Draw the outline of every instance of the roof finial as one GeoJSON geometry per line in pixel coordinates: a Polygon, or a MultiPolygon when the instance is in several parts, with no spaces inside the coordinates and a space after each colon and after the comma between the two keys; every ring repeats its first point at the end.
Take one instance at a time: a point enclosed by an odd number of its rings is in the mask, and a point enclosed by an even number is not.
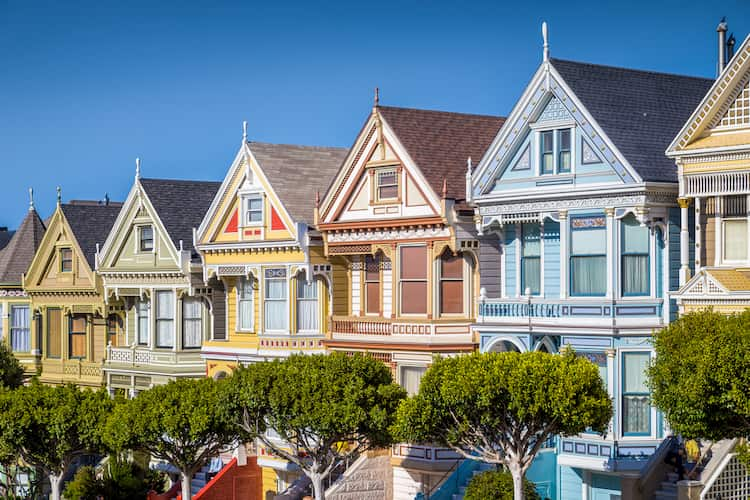
{"type": "Polygon", "coordinates": [[[320,190],[316,191],[315,203],[315,207],[318,208],[319,208],[320,204],[320,190]]]}
{"type": "Polygon", "coordinates": [[[248,141],[247,140],[248,135],[247,132],[247,128],[248,122],[244,120],[242,125],[243,127],[243,143],[248,141]]]}
{"type": "Polygon", "coordinates": [[[375,87],[374,102],[374,107],[378,107],[379,105],[379,87],[375,87]]]}
{"type": "Polygon", "coordinates": [[[62,198],[61,193],[61,187],[59,186],[58,185],[56,189],[57,193],[57,205],[59,206],[61,203],[62,198]]]}
{"type": "Polygon", "coordinates": [[[136,162],[136,166],[135,179],[138,180],[140,179],[140,171],[141,163],[140,158],[137,157],[135,161],[136,162]]]}
{"type": "Polygon", "coordinates": [[[31,211],[35,210],[33,194],[33,189],[31,186],[28,190],[29,194],[29,211],[31,211]]]}
{"type": "Polygon", "coordinates": [[[441,191],[442,197],[443,199],[447,198],[447,180],[445,177],[443,180],[442,189],[442,193],[441,191]]]}
{"type": "Polygon", "coordinates": [[[467,171],[465,175],[465,196],[467,202],[473,202],[472,189],[472,159],[470,155],[467,159],[467,171]]]}
{"type": "Polygon", "coordinates": [[[467,171],[470,175],[472,172],[472,160],[471,156],[468,156],[467,161],[467,171]]]}
{"type": "Polygon", "coordinates": [[[542,23],[543,48],[543,58],[544,62],[549,61],[549,48],[548,33],[548,29],[546,21],[542,23]]]}

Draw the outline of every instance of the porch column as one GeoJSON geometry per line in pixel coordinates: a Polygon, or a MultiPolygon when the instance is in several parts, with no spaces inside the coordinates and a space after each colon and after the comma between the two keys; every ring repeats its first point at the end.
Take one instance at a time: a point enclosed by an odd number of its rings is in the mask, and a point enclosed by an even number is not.
{"type": "Polygon", "coordinates": [[[569,281],[568,277],[569,249],[569,235],[568,210],[561,210],[558,212],[560,236],[560,298],[563,299],[567,298],[568,292],[568,285],[569,281]]]}
{"type": "Polygon", "coordinates": [[[678,203],[680,207],[681,220],[680,239],[680,262],[679,281],[680,287],[690,279],[689,256],[689,227],[688,223],[689,213],[688,211],[690,202],[690,198],[679,198],[678,203]]]}
{"type": "Polygon", "coordinates": [[[614,218],[615,210],[612,206],[605,209],[606,221],[606,259],[607,273],[606,296],[608,298],[614,297],[614,282],[613,278],[616,271],[615,269],[614,248],[615,226],[615,222],[614,218]]]}

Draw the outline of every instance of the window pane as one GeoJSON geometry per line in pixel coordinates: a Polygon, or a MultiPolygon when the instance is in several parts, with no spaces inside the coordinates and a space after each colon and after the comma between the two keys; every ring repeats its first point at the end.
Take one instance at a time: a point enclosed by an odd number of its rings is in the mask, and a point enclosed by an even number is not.
{"type": "Polygon", "coordinates": [[[265,303],[265,330],[279,330],[283,331],[287,330],[287,305],[285,300],[267,300],[265,303]]]}
{"type": "Polygon", "coordinates": [[[121,331],[121,320],[119,316],[115,314],[109,314],[107,321],[107,342],[113,346],[118,346],[118,338],[121,331]]]}
{"type": "Polygon", "coordinates": [[[606,256],[594,256],[592,257],[571,257],[571,293],[574,295],[604,295],[606,291],[606,256]]]}
{"type": "Polygon", "coordinates": [[[463,313],[463,281],[441,281],[441,313],[458,314],[463,313]]]}
{"type": "Polygon", "coordinates": [[[570,172],[571,168],[570,159],[571,161],[571,153],[568,151],[561,151],[559,154],[559,172],[563,173],[570,172]]]}
{"type": "Polygon", "coordinates": [[[541,271],[541,259],[538,257],[524,257],[522,260],[522,293],[526,294],[526,288],[530,289],[531,294],[537,295],[540,293],[541,271]]]}
{"type": "Polygon", "coordinates": [[[400,275],[402,279],[426,279],[427,275],[427,254],[425,246],[405,246],[400,248],[400,254],[401,258],[400,267],[400,275]]]}
{"type": "Polygon", "coordinates": [[[646,226],[641,226],[639,222],[632,216],[628,216],[622,220],[623,242],[623,253],[649,253],[649,230],[646,226]]]}
{"type": "Polygon", "coordinates": [[[253,211],[257,211],[262,210],[262,198],[257,197],[259,198],[253,198],[249,199],[248,204],[249,209],[253,211]]]}
{"type": "Polygon", "coordinates": [[[11,306],[11,316],[10,320],[11,326],[11,345],[13,350],[17,352],[28,352],[30,349],[30,337],[29,306],[11,306]]]}
{"type": "Polygon", "coordinates": [[[174,347],[174,334],[173,321],[169,320],[159,319],[157,322],[157,347],[174,347]]]}
{"type": "Polygon", "coordinates": [[[72,272],[72,249],[65,248],[60,250],[61,260],[61,272],[72,272]]]}
{"type": "Polygon", "coordinates": [[[152,226],[144,226],[140,228],[140,251],[149,251],[153,250],[153,230],[152,226]]]}
{"type": "Polygon", "coordinates": [[[427,306],[427,283],[422,281],[416,282],[401,282],[401,312],[405,314],[426,314],[427,306]]]}
{"type": "Polygon", "coordinates": [[[365,284],[366,304],[366,313],[371,314],[380,314],[380,282],[369,282],[365,284]]]}
{"type": "Polygon", "coordinates": [[[605,228],[596,228],[598,229],[575,230],[570,233],[572,238],[571,247],[572,254],[577,255],[606,254],[606,232],[605,228]]]}
{"type": "Polygon", "coordinates": [[[441,277],[444,278],[463,279],[463,258],[461,255],[453,256],[444,254],[441,260],[441,277]]]}
{"type": "Polygon", "coordinates": [[[542,173],[546,174],[554,172],[554,157],[552,153],[544,153],[542,157],[542,173]]]}
{"type": "Polygon", "coordinates": [[[379,281],[380,277],[379,268],[379,259],[373,257],[368,255],[365,259],[365,281],[379,281]]]}
{"type": "Polygon", "coordinates": [[[71,332],[76,333],[86,333],[86,317],[82,315],[77,315],[72,317],[71,322],[71,332]]]}
{"type": "Polygon", "coordinates": [[[522,246],[523,256],[540,256],[541,252],[540,235],[540,226],[537,224],[522,224],[522,246]]]}
{"type": "Polygon", "coordinates": [[[174,347],[174,293],[170,291],[156,291],[157,307],[157,319],[156,342],[158,347],[174,347]]]}
{"type": "Polygon", "coordinates": [[[173,303],[174,296],[173,292],[169,291],[156,291],[157,305],[157,319],[174,319],[174,301],[173,303]]]}
{"type": "Polygon", "coordinates": [[[649,271],[648,267],[649,261],[648,255],[623,255],[622,275],[623,285],[623,294],[628,295],[647,295],[649,292],[649,278],[648,280],[649,271]]]}
{"type": "Polygon", "coordinates": [[[407,392],[411,396],[418,392],[421,379],[426,371],[425,367],[402,366],[401,369],[401,385],[407,392]]]}
{"type": "Polygon", "coordinates": [[[633,396],[625,396],[623,399],[623,434],[650,434],[650,409],[649,396],[645,395],[635,395],[633,396]]]}
{"type": "Polygon", "coordinates": [[[628,353],[623,355],[624,387],[624,392],[629,393],[648,393],[648,389],[646,383],[646,371],[650,361],[650,357],[649,353],[628,353]]]}
{"type": "Polygon", "coordinates": [[[570,151],[571,147],[571,133],[570,129],[564,129],[559,131],[559,147],[560,151],[570,151]]]}
{"type": "Polygon", "coordinates": [[[200,300],[196,298],[187,298],[183,300],[183,343],[184,347],[189,348],[200,347],[202,340],[202,308],[200,300]]]}
{"type": "Polygon", "coordinates": [[[266,280],[266,299],[285,299],[287,294],[286,280],[266,280]]]}
{"type": "Polygon", "coordinates": [[[83,334],[71,334],[70,339],[70,358],[85,358],[86,354],[86,347],[85,342],[86,336],[83,334]]]}
{"type": "Polygon", "coordinates": [[[541,133],[542,153],[553,153],[553,131],[545,131],[541,133]]]}
{"type": "Polygon", "coordinates": [[[308,283],[304,277],[299,278],[297,283],[298,287],[297,314],[297,329],[301,332],[316,332],[319,330],[318,325],[318,315],[317,284],[315,281],[308,283]]]}
{"type": "Polygon", "coordinates": [[[724,260],[747,260],[747,220],[730,220],[724,221],[724,260]]]}
{"type": "Polygon", "coordinates": [[[398,197],[398,186],[383,186],[379,188],[378,199],[382,200],[385,199],[393,199],[398,197]]]}
{"type": "Polygon", "coordinates": [[[59,358],[61,355],[62,345],[62,313],[60,309],[47,309],[47,341],[48,357],[53,358],[59,358]]]}
{"type": "Polygon", "coordinates": [[[149,341],[149,329],[148,306],[148,302],[139,300],[137,303],[137,333],[138,337],[137,342],[141,345],[147,345],[149,341]]]}

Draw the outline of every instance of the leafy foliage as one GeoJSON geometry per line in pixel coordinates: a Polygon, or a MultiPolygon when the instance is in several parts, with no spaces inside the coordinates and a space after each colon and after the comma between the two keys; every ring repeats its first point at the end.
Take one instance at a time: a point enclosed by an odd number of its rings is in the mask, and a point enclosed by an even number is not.
{"type": "Polygon", "coordinates": [[[13,389],[23,385],[24,372],[23,368],[6,343],[0,341],[0,388],[8,388],[13,389]]]}
{"type": "MultiPolygon", "coordinates": [[[[466,500],[513,500],[514,496],[514,490],[513,479],[510,473],[506,471],[487,471],[472,478],[467,488],[464,498],[466,500]]],[[[523,486],[525,498],[528,500],[542,500],[531,481],[524,479],[523,486]]]]}
{"type": "Polygon", "coordinates": [[[702,438],[713,440],[746,436],[750,434],[750,341],[750,310],[742,313],[728,316],[712,311],[704,311],[684,315],[654,335],[655,360],[649,370],[649,384],[652,390],[654,403],[663,412],[673,430],[689,438],[702,438]]]}
{"type": "Polygon", "coordinates": [[[239,370],[226,381],[228,405],[234,414],[240,416],[240,426],[248,436],[256,437],[268,448],[281,457],[298,465],[313,483],[317,498],[321,498],[320,483],[345,458],[369,449],[389,446],[392,442],[391,428],[396,410],[405,393],[398,385],[393,383],[390,371],[382,362],[363,355],[348,356],[343,353],[332,353],[328,355],[295,355],[281,361],[255,364],[239,370]],[[291,447],[291,452],[266,436],[266,429],[272,429],[291,447]]]}
{"type": "Polygon", "coordinates": [[[136,463],[124,459],[116,455],[111,455],[106,467],[105,467],[101,478],[97,478],[94,469],[88,466],[79,468],[73,480],[66,485],[64,495],[66,500],[95,500],[100,497],[109,500],[128,500],[136,498],[146,498],[149,490],[162,491],[166,483],[160,473],[153,471],[136,463]]]}

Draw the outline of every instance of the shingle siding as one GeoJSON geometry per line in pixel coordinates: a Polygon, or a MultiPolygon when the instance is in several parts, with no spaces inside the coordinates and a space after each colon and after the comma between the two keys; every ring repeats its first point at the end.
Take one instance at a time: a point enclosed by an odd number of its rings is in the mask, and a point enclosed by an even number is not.
{"type": "Polygon", "coordinates": [[[502,286],[501,281],[501,264],[502,252],[499,239],[496,234],[492,234],[479,237],[479,259],[480,287],[485,289],[488,298],[497,298],[501,296],[501,290],[502,286]]]}

